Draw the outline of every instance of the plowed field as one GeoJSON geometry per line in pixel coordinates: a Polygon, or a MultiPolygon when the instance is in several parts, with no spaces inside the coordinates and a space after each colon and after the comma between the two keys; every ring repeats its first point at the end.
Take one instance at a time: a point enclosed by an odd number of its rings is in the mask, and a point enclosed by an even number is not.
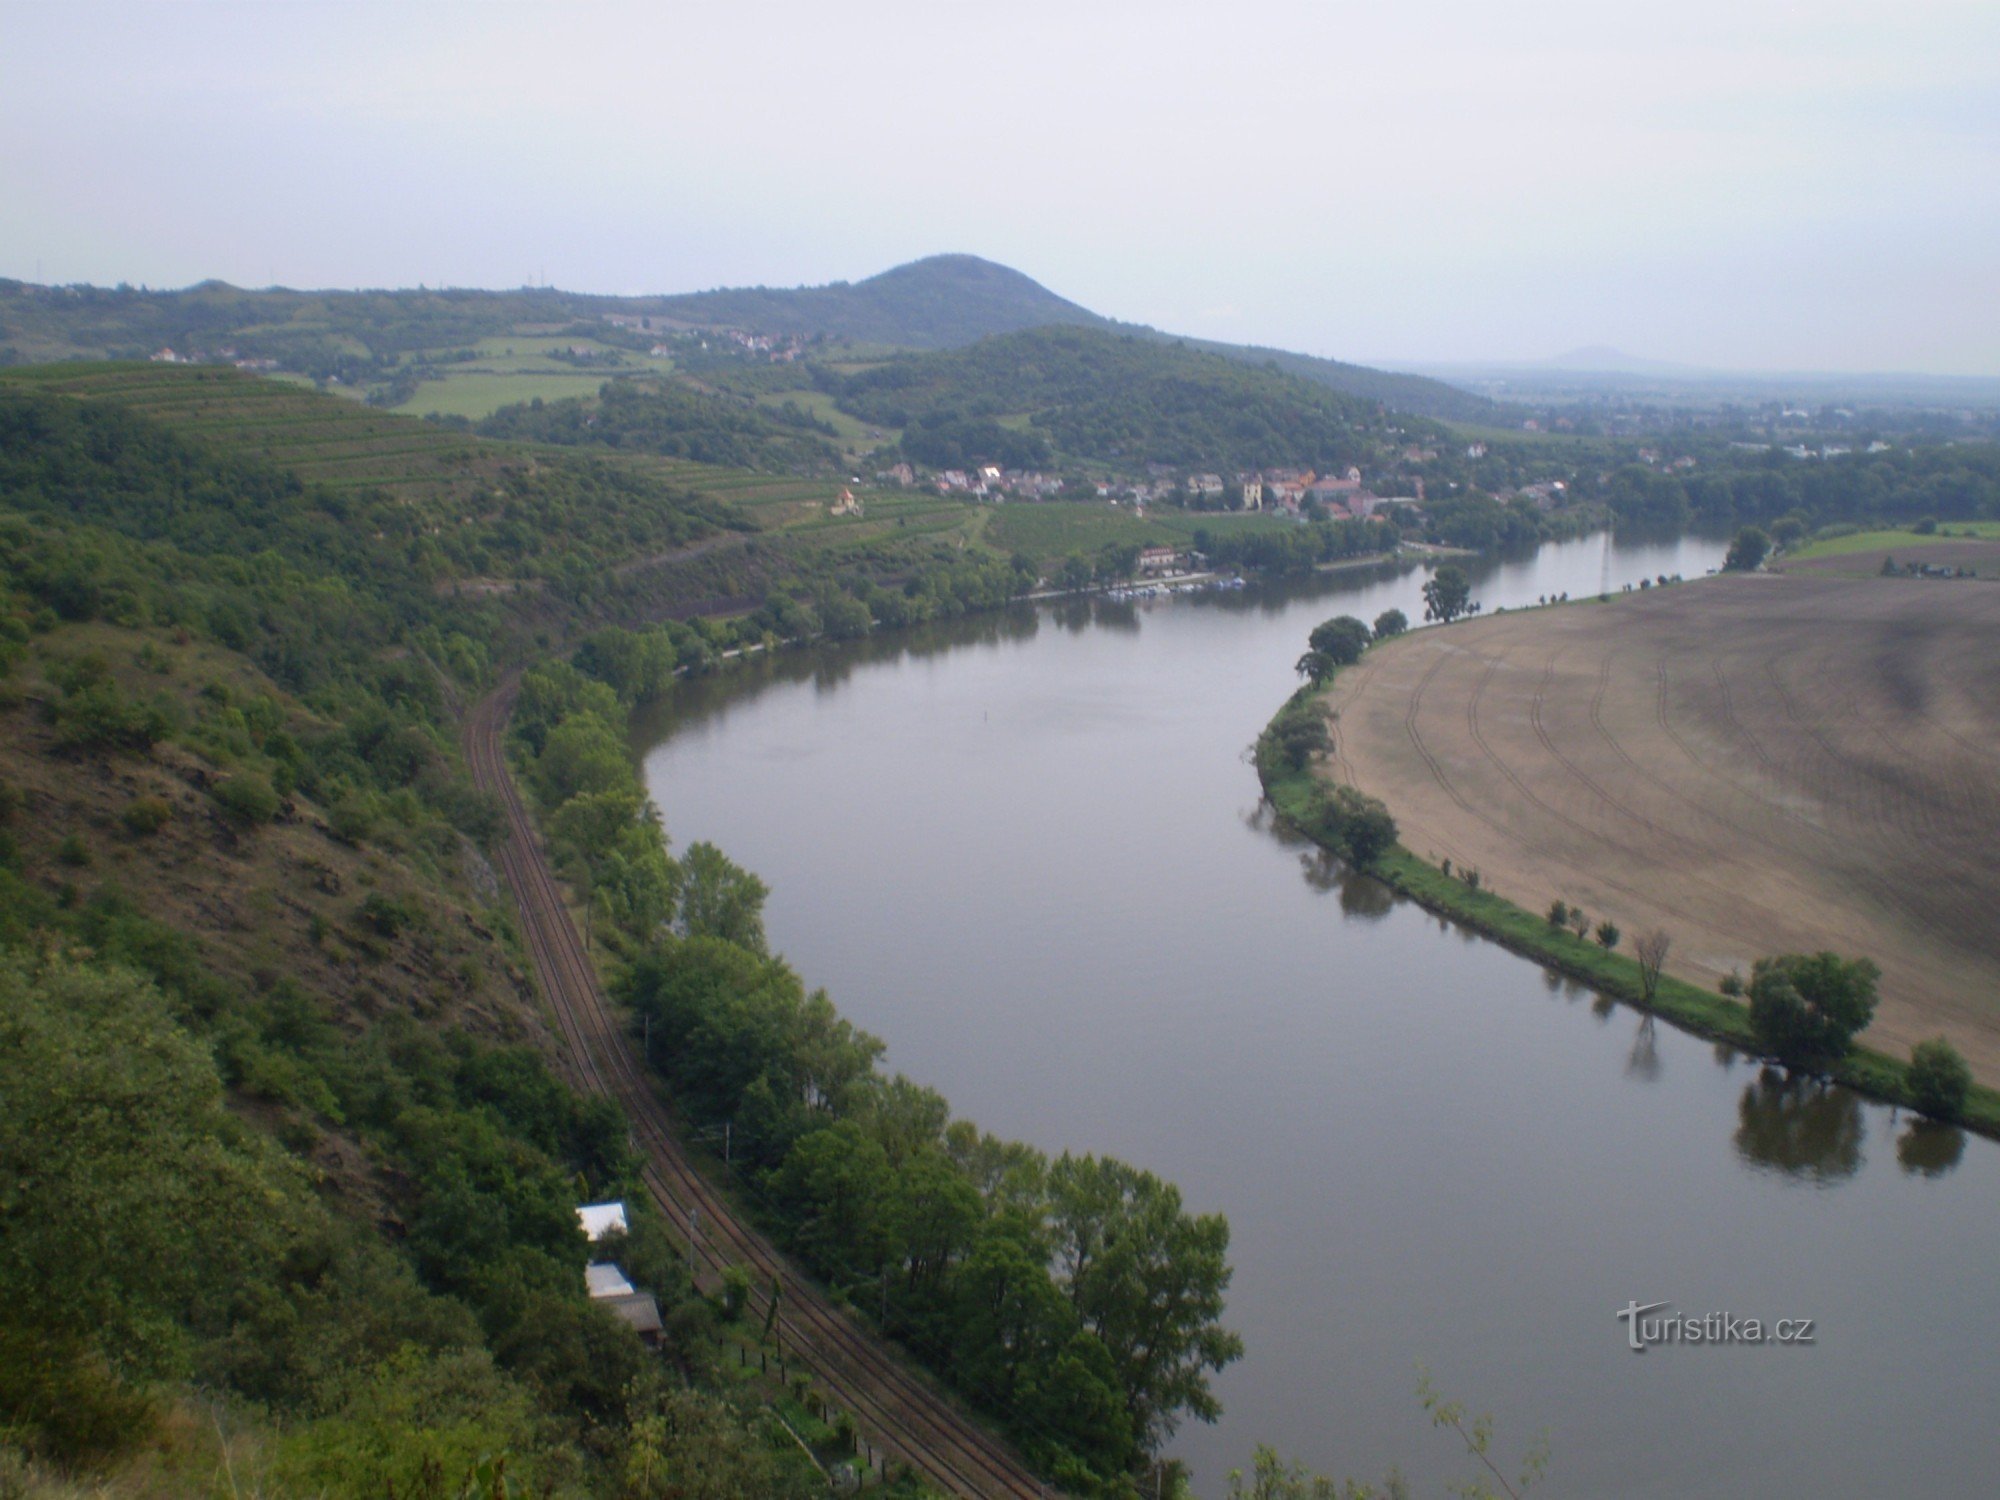
{"type": "Polygon", "coordinates": [[[1386,800],[1412,852],[1478,869],[1489,888],[1536,912],[1558,897],[1633,934],[1658,925],[1674,936],[1668,971],[1708,985],[1764,954],[1825,948],[1873,957],[1884,969],[1880,1007],[1865,1042],[1902,1056],[1913,1041],[1943,1033],[1959,1045],[1983,1082],[2000,1082],[2000,589],[1987,582],[1793,575],[1725,577],[1591,603],[1481,617],[1380,645],[1335,681],[1329,773],[1386,800]]]}

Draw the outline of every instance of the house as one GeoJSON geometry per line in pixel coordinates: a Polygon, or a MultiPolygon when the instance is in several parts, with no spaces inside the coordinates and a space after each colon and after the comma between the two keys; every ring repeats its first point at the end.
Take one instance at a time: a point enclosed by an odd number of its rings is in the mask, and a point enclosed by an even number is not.
{"type": "Polygon", "coordinates": [[[623,1234],[629,1231],[625,1208],[621,1200],[579,1206],[577,1212],[580,1223],[588,1241],[593,1243],[612,1233],[623,1234]]]}
{"type": "Polygon", "coordinates": [[[1223,480],[1219,474],[1209,473],[1192,474],[1188,481],[1187,488],[1190,494],[1205,499],[1218,499],[1223,495],[1225,488],[1223,480]]]}
{"type": "Polygon", "coordinates": [[[1260,475],[1253,474],[1239,476],[1242,507],[1243,511],[1259,511],[1263,508],[1264,498],[1264,484],[1260,475]]]}
{"type": "MultiPolygon", "coordinates": [[[[658,1344],[664,1331],[656,1299],[649,1293],[634,1287],[618,1264],[596,1260],[585,1267],[585,1288],[589,1299],[628,1325],[648,1344],[658,1344]]],[[[580,1205],[576,1211],[582,1231],[593,1245],[611,1235],[623,1235],[629,1230],[626,1210],[622,1200],[580,1205]]]]}
{"type": "Polygon", "coordinates": [[[859,518],[863,513],[862,503],[854,494],[851,489],[843,487],[838,498],[828,511],[830,516],[842,516],[849,515],[859,518]]]}
{"type": "Polygon", "coordinates": [[[877,476],[878,478],[905,488],[911,487],[915,482],[915,475],[911,465],[906,462],[899,462],[877,476]]]}
{"type": "Polygon", "coordinates": [[[1487,455],[1488,450],[1485,444],[1476,442],[1467,446],[1465,453],[1467,458],[1475,460],[1482,459],[1487,455]]]}
{"type": "Polygon", "coordinates": [[[1166,545],[1141,548],[1138,559],[1138,570],[1143,573],[1163,573],[1176,569],[1181,561],[1181,554],[1175,549],[1166,545]]]}

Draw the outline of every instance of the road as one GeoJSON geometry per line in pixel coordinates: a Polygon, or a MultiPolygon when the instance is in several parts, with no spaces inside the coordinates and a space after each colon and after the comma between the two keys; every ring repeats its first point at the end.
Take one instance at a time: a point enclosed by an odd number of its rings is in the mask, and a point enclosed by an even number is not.
{"type": "Polygon", "coordinates": [[[502,738],[518,685],[512,677],[474,707],[464,723],[464,745],[475,782],[503,804],[510,834],[499,846],[499,864],[516,897],[528,948],[561,1033],[569,1075],[578,1088],[615,1098],[625,1110],[643,1158],[643,1184],[676,1232],[695,1243],[708,1281],[732,1263],[747,1268],[757,1288],[751,1298],[761,1306],[775,1278],[784,1288],[781,1317],[789,1361],[805,1369],[833,1404],[848,1412],[875,1450],[916,1471],[948,1494],[978,1497],[1045,1497],[1051,1494],[1010,1449],[956,1407],[824,1296],[719,1194],[689,1159],[633,1045],[608,1005],[587,950],[565,906],[518,788],[506,766],[502,738]]]}

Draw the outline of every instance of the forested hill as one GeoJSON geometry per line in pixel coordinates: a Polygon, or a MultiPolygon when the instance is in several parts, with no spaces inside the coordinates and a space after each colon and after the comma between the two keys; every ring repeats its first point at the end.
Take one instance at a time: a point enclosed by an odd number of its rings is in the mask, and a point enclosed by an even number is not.
{"type": "Polygon", "coordinates": [[[1254,366],[1202,349],[1100,330],[1052,326],[989,339],[962,349],[906,356],[848,377],[835,388],[841,406],[864,420],[903,429],[903,449],[912,461],[941,467],[982,460],[1023,467],[1080,461],[1127,468],[1142,462],[1222,472],[1290,464],[1325,467],[1364,463],[1408,428],[1374,403],[1346,396],[1275,369],[1254,366]]]}
{"type": "Polygon", "coordinates": [[[1107,329],[1162,342],[1183,342],[1254,366],[1269,363],[1330,389],[1418,415],[1494,423],[1505,407],[1427,377],[1387,372],[1276,349],[1177,338],[1153,328],[1116,323],[1052,292],[1019,272],[969,254],[929,256],[857,282],[788,289],[758,287],[639,297],[585,295],[548,289],[248,290],[213,281],[178,290],[33,285],[0,279],[0,365],[78,358],[142,359],[169,349],[199,362],[270,361],[277,369],[369,391],[384,406],[410,402],[415,385],[461,371],[488,375],[512,370],[495,359],[563,339],[641,356],[678,330],[726,330],[808,342],[808,358],[837,357],[842,344],[930,350],[961,347],[991,336],[1055,326],[1107,329]]]}
{"type": "MultiPolygon", "coordinates": [[[[1190,346],[1254,365],[1274,364],[1283,371],[1350,396],[1375,401],[1399,411],[1449,421],[1512,425],[1508,409],[1498,402],[1432,378],[1384,370],[1264,346],[1238,345],[1192,339],[1184,341],[1190,346]]],[[[1173,336],[1145,331],[1168,342],[1173,336]]]]}
{"type": "Polygon", "coordinates": [[[790,289],[757,287],[719,290],[651,300],[653,309],[669,317],[696,324],[733,326],[764,332],[838,338],[855,342],[921,349],[953,348],[991,335],[1056,324],[1108,326],[1109,320],[1061,297],[1018,271],[969,254],[937,255],[902,265],[859,282],[790,289]]]}

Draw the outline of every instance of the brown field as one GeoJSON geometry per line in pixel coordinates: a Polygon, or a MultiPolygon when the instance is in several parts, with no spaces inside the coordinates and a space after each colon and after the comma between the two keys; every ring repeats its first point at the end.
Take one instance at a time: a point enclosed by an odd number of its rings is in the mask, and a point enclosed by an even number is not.
{"type": "Polygon", "coordinates": [[[1592,603],[1482,617],[1379,646],[1335,681],[1331,773],[1385,799],[1413,853],[1478,869],[1489,888],[1536,912],[1558,897],[1633,934],[1658,925],[1674,937],[1668,971],[1708,985],[1766,953],[1826,949],[1873,957],[1885,971],[1876,1020],[1863,1040],[1898,1056],[1926,1036],[1949,1035],[1986,1083],[2000,1081],[2000,588],[1977,583],[1798,575],[1726,577],[1592,603]]]}
{"type": "Polygon", "coordinates": [[[1975,571],[1981,582],[2000,578],[2000,539],[1983,538],[1966,540],[1922,541],[1802,559],[1781,558],[1772,565],[1772,571],[1812,575],[1874,577],[1880,575],[1885,558],[1893,557],[1899,565],[1924,564],[1975,571]]]}

